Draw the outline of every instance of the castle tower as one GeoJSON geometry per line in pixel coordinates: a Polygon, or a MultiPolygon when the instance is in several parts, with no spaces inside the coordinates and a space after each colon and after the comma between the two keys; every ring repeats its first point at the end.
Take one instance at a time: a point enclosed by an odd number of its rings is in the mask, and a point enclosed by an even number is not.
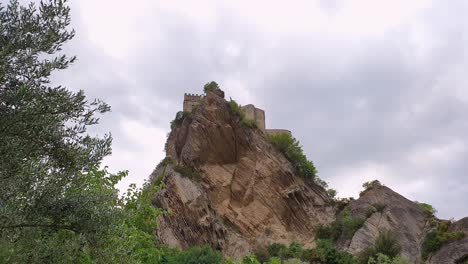
{"type": "Polygon", "coordinates": [[[202,95],[193,94],[189,94],[185,93],[184,95],[183,110],[185,112],[191,112],[195,106],[199,105],[199,104],[203,97],[202,95]]]}
{"type": "Polygon", "coordinates": [[[265,131],[266,126],[265,125],[265,114],[264,110],[257,108],[253,105],[251,104],[247,104],[249,105],[242,106],[242,110],[243,109],[245,113],[245,117],[248,119],[254,120],[259,128],[264,131],[265,131]]]}

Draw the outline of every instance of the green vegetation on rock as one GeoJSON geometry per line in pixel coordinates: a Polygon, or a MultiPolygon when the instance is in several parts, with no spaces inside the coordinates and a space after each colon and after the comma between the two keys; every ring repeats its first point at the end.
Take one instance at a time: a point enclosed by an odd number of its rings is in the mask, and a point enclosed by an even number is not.
{"type": "Polygon", "coordinates": [[[316,179],[317,171],[312,161],[309,161],[303,152],[302,148],[299,141],[298,141],[288,133],[282,133],[270,136],[270,141],[276,149],[283,153],[286,157],[293,165],[297,172],[300,176],[306,179],[314,180],[316,179]]]}
{"type": "Polygon", "coordinates": [[[425,203],[415,202],[430,216],[435,216],[435,214],[437,211],[432,205],[425,203]]]}
{"type": "Polygon", "coordinates": [[[379,256],[385,256],[390,261],[397,257],[401,251],[401,246],[398,241],[394,234],[387,232],[380,232],[373,246],[365,250],[360,254],[359,259],[361,263],[366,263],[370,262],[375,263],[371,261],[372,259],[379,260],[379,256]]]}
{"type": "Polygon", "coordinates": [[[360,229],[363,225],[366,219],[352,217],[348,210],[339,215],[335,221],[328,225],[318,225],[315,230],[317,238],[322,239],[330,239],[334,241],[338,240],[340,238],[351,239],[356,231],[360,229]]]}
{"type": "Polygon", "coordinates": [[[422,247],[422,258],[427,259],[431,253],[433,253],[440,249],[444,245],[461,239],[465,237],[465,234],[462,232],[450,232],[449,229],[451,222],[449,221],[435,220],[435,225],[436,225],[435,229],[427,234],[423,242],[422,247]]]}
{"type": "Polygon", "coordinates": [[[257,125],[255,121],[256,120],[248,119],[246,116],[244,111],[241,106],[236,101],[231,98],[230,97],[229,106],[229,107],[232,113],[233,113],[239,117],[241,122],[245,125],[250,128],[257,128],[257,125]]]}

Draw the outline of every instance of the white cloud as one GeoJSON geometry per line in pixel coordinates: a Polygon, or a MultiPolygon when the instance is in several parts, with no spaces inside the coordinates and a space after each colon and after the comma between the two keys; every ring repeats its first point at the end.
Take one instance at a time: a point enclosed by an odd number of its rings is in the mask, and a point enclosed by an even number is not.
{"type": "Polygon", "coordinates": [[[109,166],[110,170],[114,172],[118,171],[129,170],[129,175],[118,184],[119,189],[124,192],[130,183],[142,184],[144,179],[147,179],[149,175],[158,163],[165,157],[164,151],[164,142],[167,132],[146,122],[140,122],[129,119],[120,121],[119,128],[121,131],[120,137],[115,137],[114,140],[118,142],[124,140],[126,145],[114,144],[113,151],[113,155],[105,158],[103,165],[109,166]]]}

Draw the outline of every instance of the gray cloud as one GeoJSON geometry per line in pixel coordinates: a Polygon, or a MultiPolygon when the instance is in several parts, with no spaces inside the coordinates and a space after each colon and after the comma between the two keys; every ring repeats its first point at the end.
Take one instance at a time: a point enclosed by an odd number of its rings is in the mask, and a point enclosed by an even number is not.
{"type": "MultiPolygon", "coordinates": [[[[137,181],[141,183],[162,156],[162,149],[171,119],[181,107],[183,92],[199,93],[205,82],[216,80],[228,94],[243,104],[252,103],[266,109],[268,127],[289,128],[301,142],[307,154],[316,164],[322,178],[328,181],[344,195],[357,195],[362,182],[377,178],[409,198],[427,202],[436,206],[441,217],[461,217],[468,214],[468,207],[463,203],[468,189],[467,166],[468,148],[468,91],[466,84],[468,23],[463,18],[468,9],[464,1],[436,2],[396,26],[385,28],[375,34],[363,34],[361,28],[339,29],[266,28],[243,14],[223,5],[207,8],[207,21],[200,22],[176,8],[164,8],[157,3],[152,11],[133,18],[135,32],[124,57],[114,56],[103,46],[93,41],[92,28],[86,25],[87,15],[78,2],[73,4],[74,24],[78,37],[67,47],[67,51],[78,55],[79,61],[73,68],[57,75],[56,80],[76,89],[83,88],[92,97],[102,98],[113,106],[113,113],[103,117],[101,127],[95,132],[112,131],[115,139],[113,156],[108,161],[112,169],[130,169],[131,175],[121,186],[137,181]]],[[[331,4],[321,2],[322,13],[331,18],[340,18],[345,1],[335,1],[331,4]]],[[[110,10],[103,19],[112,17],[114,10],[110,10]]],[[[104,42],[111,47],[115,44],[112,39],[104,42]]]]}

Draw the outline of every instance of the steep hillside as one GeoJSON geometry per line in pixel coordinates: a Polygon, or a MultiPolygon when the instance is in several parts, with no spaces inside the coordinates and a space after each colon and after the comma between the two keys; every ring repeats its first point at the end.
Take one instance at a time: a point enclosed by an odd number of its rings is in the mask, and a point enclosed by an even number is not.
{"type": "MultiPolygon", "coordinates": [[[[414,263],[422,263],[423,246],[426,236],[437,227],[437,220],[418,204],[407,199],[388,188],[380,185],[370,187],[361,194],[360,198],[345,204],[336,201],[329,197],[326,190],[312,181],[299,177],[293,166],[284,155],[273,147],[264,131],[244,122],[238,112],[232,109],[221,93],[208,92],[192,113],[179,114],[174,122],[166,144],[167,157],[151,175],[152,181],[163,181],[167,187],[157,193],[154,199],[154,205],[163,208],[169,212],[160,218],[157,234],[162,243],[183,248],[195,245],[210,244],[215,248],[223,251],[225,255],[238,258],[275,242],[288,244],[295,240],[309,247],[315,247],[319,228],[330,230],[347,220],[357,223],[352,231],[334,232],[334,237],[330,237],[338,247],[357,255],[372,246],[381,232],[391,232],[399,242],[402,248],[401,254],[414,263]]],[[[466,238],[446,242],[437,253],[431,252],[426,256],[433,264],[451,254],[453,262],[465,257],[465,253],[452,254],[454,250],[468,253],[466,238]]],[[[466,223],[450,226],[466,232],[466,223]]]]}

